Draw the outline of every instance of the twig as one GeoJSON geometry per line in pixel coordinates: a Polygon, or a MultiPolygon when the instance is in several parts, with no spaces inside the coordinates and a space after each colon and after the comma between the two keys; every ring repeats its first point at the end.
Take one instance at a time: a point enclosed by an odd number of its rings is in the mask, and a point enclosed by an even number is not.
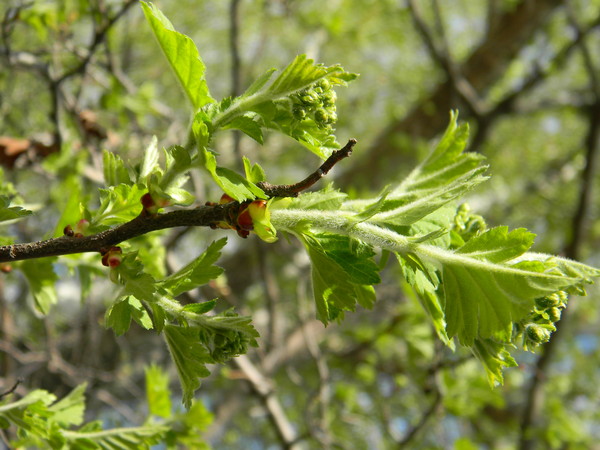
{"type": "Polygon", "coordinates": [[[436,390],[434,399],[430,406],[424,411],[418,423],[413,426],[406,434],[404,438],[398,443],[398,448],[401,448],[410,444],[411,442],[424,427],[436,411],[441,402],[442,398],[440,392],[436,390]]]}
{"type": "Polygon", "coordinates": [[[17,379],[13,386],[6,391],[1,393],[0,394],[0,399],[14,392],[22,381],[21,379],[17,379]]]}
{"type": "Polygon", "coordinates": [[[317,182],[331,170],[336,163],[352,154],[353,147],[357,143],[357,139],[350,139],[342,149],[334,151],[331,155],[318,169],[303,180],[293,185],[275,185],[265,182],[256,183],[269,197],[296,197],[301,192],[309,188],[317,182]]]}

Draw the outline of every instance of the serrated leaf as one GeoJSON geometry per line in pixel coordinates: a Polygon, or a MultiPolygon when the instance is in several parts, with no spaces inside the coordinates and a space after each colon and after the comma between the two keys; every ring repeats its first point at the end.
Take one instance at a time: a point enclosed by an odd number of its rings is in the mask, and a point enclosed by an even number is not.
{"type": "Polygon", "coordinates": [[[196,110],[203,106],[214,101],[210,95],[204,76],[205,72],[205,66],[193,41],[187,36],[176,31],[171,23],[160,10],[150,3],[141,2],[143,10],[157,40],[186,95],[196,110]]]}
{"type": "Polygon", "coordinates": [[[324,324],[341,317],[342,311],[354,311],[357,303],[366,308],[371,308],[375,301],[375,294],[372,284],[379,283],[378,266],[372,259],[373,253],[370,249],[342,236],[330,235],[310,235],[306,234],[301,237],[307,248],[311,262],[311,269],[314,295],[317,308],[317,316],[324,324]]]}
{"type": "MultiPolygon", "coordinates": [[[[330,185],[326,188],[318,191],[305,193],[295,198],[291,199],[290,203],[285,205],[285,208],[305,209],[326,210],[338,210],[348,195],[338,190],[334,190],[330,185]]],[[[273,203],[273,208],[277,209],[277,203],[273,203]]]]}
{"type": "Polygon", "coordinates": [[[199,388],[200,384],[199,378],[207,377],[210,373],[205,365],[215,362],[208,351],[200,341],[200,328],[196,327],[183,327],[172,325],[166,325],[163,334],[168,345],[169,351],[176,366],[182,389],[182,401],[185,407],[189,409],[192,403],[194,392],[199,388]]]}
{"type": "Polygon", "coordinates": [[[197,314],[204,314],[210,311],[215,307],[216,303],[216,299],[211,300],[199,303],[191,303],[184,306],[183,309],[184,312],[191,312],[197,314]]]}
{"type": "Polygon", "coordinates": [[[120,450],[137,450],[141,448],[150,448],[151,446],[160,442],[170,430],[169,426],[154,424],[137,427],[102,429],[95,431],[81,430],[77,431],[63,430],[61,432],[68,442],[70,449],[82,450],[87,449],[120,450]]]}
{"type": "Polygon", "coordinates": [[[257,183],[262,182],[266,180],[266,175],[262,167],[257,163],[253,165],[248,158],[244,156],[243,161],[245,172],[246,177],[249,181],[253,183],[257,183]]]}
{"type": "Polygon", "coordinates": [[[158,146],[158,141],[156,136],[153,136],[149,144],[144,153],[144,158],[139,173],[138,182],[145,182],[146,178],[153,172],[157,169],[159,169],[158,162],[159,157],[158,146]]]}
{"type": "Polygon", "coordinates": [[[26,277],[37,308],[42,314],[47,314],[51,306],[57,302],[57,297],[55,287],[58,278],[54,271],[53,264],[56,258],[41,258],[39,259],[29,260],[22,262],[20,268],[26,277]]]}
{"type": "Polygon", "coordinates": [[[280,74],[267,89],[268,94],[273,97],[277,97],[286,96],[292,93],[307,87],[319,80],[326,77],[330,78],[338,84],[344,84],[351,79],[356,78],[356,75],[346,73],[340,65],[328,67],[320,64],[315,64],[312,59],[308,59],[306,55],[298,55],[280,74]]]}
{"type": "Polygon", "coordinates": [[[225,129],[233,129],[241,131],[253,139],[257,142],[262,145],[264,141],[261,125],[255,121],[252,117],[246,116],[239,116],[234,119],[222,128],[225,129]]]}
{"type": "Polygon", "coordinates": [[[138,216],[142,208],[140,200],[145,191],[140,185],[130,185],[120,184],[117,186],[112,186],[107,189],[100,189],[101,202],[97,211],[93,214],[91,222],[93,227],[114,225],[123,223],[131,220],[138,216]]]}
{"type": "Polygon", "coordinates": [[[502,371],[504,367],[514,367],[518,365],[512,357],[507,349],[505,344],[489,339],[475,340],[471,349],[476,358],[483,364],[487,374],[489,384],[493,387],[499,384],[503,384],[503,378],[502,371]]]}
{"type": "Polygon", "coordinates": [[[115,302],[107,311],[105,315],[105,327],[112,328],[117,336],[123,335],[129,329],[132,318],[142,326],[147,329],[151,329],[153,326],[152,321],[147,312],[139,300],[132,296],[127,296],[122,299],[115,302]]]}
{"type": "Polygon", "coordinates": [[[509,232],[507,226],[502,226],[487,230],[482,234],[471,239],[458,249],[457,253],[467,254],[471,257],[497,263],[507,261],[513,259],[527,251],[534,244],[535,235],[523,228],[513,230],[509,232]]]}
{"type": "Polygon", "coordinates": [[[168,418],[172,416],[171,393],[169,387],[169,379],[168,374],[159,367],[155,365],[151,365],[145,369],[146,397],[148,405],[149,413],[156,416],[164,418],[168,418]]]}
{"type": "Polygon", "coordinates": [[[227,238],[223,238],[210,244],[206,251],[181,269],[159,282],[160,287],[170,292],[175,297],[185,292],[207,283],[211,280],[215,279],[223,273],[223,269],[213,264],[221,257],[221,251],[227,242],[227,238]]]}
{"type": "Polygon", "coordinates": [[[573,284],[576,280],[565,276],[532,271],[528,268],[498,264],[478,260],[467,255],[449,254],[443,261],[442,278],[442,287],[445,301],[444,308],[446,316],[448,336],[457,336],[462,344],[471,346],[476,338],[490,338],[499,334],[505,341],[510,341],[511,324],[522,319],[533,309],[535,299],[552,293],[573,284]]]}
{"type": "Polygon", "coordinates": [[[278,69],[272,68],[264,73],[255,80],[248,89],[244,92],[243,96],[247,97],[252,95],[260,91],[271,78],[273,74],[278,69]]]}
{"type": "Polygon", "coordinates": [[[103,168],[104,180],[107,186],[114,186],[123,183],[128,185],[131,181],[129,173],[122,159],[117,155],[106,150],[103,153],[103,168]]]}
{"type": "Polygon", "coordinates": [[[72,390],[69,394],[50,406],[48,410],[53,413],[51,420],[64,425],[79,425],[83,422],[85,409],[85,399],[84,394],[87,387],[87,383],[82,383],[72,390]]]}
{"type": "Polygon", "coordinates": [[[215,155],[204,148],[203,152],[204,166],[212,176],[214,180],[217,184],[225,193],[238,202],[242,202],[246,200],[252,200],[256,198],[266,198],[266,194],[259,187],[245,179],[243,176],[229,169],[217,166],[215,155]]]}
{"type": "Polygon", "coordinates": [[[32,212],[21,207],[17,206],[9,206],[11,202],[9,197],[5,196],[0,196],[0,222],[22,218],[32,214],[32,212]]]}

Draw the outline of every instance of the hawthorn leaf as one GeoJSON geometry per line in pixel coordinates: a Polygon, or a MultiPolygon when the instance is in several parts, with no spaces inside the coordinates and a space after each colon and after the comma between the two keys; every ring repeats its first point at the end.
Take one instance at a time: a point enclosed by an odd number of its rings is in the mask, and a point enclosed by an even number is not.
{"type": "Polygon", "coordinates": [[[257,163],[253,165],[248,158],[244,156],[243,161],[245,172],[246,177],[250,182],[255,183],[264,182],[266,179],[266,175],[262,167],[257,163]]]}
{"type": "Polygon", "coordinates": [[[279,75],[273,82],[264,92],[273,99],[283,97],[305,88],[325,77],[333,83],[340,85],[346,85],[347,82],[355,79],[357,75],[348,73],[339,65],[328,67],[321,64],[315,64],[313,60],[304,55],[298,55],[279,75]]]}
{"type": "Polygon", "coordinates": [[[169,426],[156,424],[151,424],[135,427],[102,429],[101,425],[96,429],[87,429],[93,427],[84,427],[77,431],[65,430],[60,431],[69,444],[68,448],[77,449],[85,449],[126,450],[134,450],[142,448],[150,448],[152,445],[157,444],[165,437],[170,430],[169,426]]]}
{"type": "Polygon", "coordinates": [[[159,159],[158,144],[157,136],[153,136],[144,153],[144,159],[143,159],[138,178],[138,182],[145,182],[146,178],[152,173],[157,170],[160,170],[158,164],[159,159]]]}
{"type": "Polygon", "coordinates": [[[485,260],[496,263],[504,262],[513,259],[527,251],[533,244],[535,238],[534,234],[523,228],[516,229],[509,232],[507,226],[502,226],[490,229],[466,242],[463,246],[457,249],[457,253],[466,254],[473,258],[485,260]]]}
{"type": "Polygon", "coordinates": [[[227,241],[226,237],[217,241],[212,242],[202,254],[179,270],[158,283],[160,287],[170,292],[172,296],[176,297],[182,293],[190,290],[207,283],[211,280],[215,279],[223,273],[223,269],[213,264],[221,257],[221,252],[227,241]]]}
{"type": "Polygon", "coordinates": [[[194,392],[199,388],[200,384],[198,378],[203,378],[211,375],[205,365],[215,362],[214,361],[207,349],[200,341],[200,327],[184,327],[167,324],[164,329],[164,334],[168,347],[169,351],[176,366],[182,390],[182,401],[185,407],[189,409],[192,403],[194,392]]]}
{"type": "Polygon", "coordinates": [[[224,129],[233,129],[241,131],[253,139],[260,144],[264,144],[264,139],[262,131],[261,126],[255,119],[247,115],[237,117],[227,124],[222,127],[224,129]]]}
{"type": "Polygon", "coordinates": [[[473,343],[471,350],[474,355],[483,365],[486,371],[489,384],[493,387],[499,384],[503,384],[503,376],[502,371],[504,367],[513,367],[518,366],[517,362],[513,359],[506,347],[506,344],[489,339],[476,339],[473,343]]]}
{"type": "Polygon", "coordinates": [[[58,281],[58,277],[54,271],[53,263],[57,258],[42,258],[38,259],[26,260],[21,263],[20,268],[24,274],[29,284],[30,289],[34,299],[36,307],[41,313],[45,315],[49,312],[51,306],[57,302],[57,296],[55,287],[55,283],[58,281]]]}
{"type": "Polygon", "coordinates": [[[243,96],[247,97],[252,95],[256,93],[262,89],[268,82],[272,77],[273,73],[278,69],[272,68],[264,73],[255,80],[248,89],[244,92],[243,96]]]}
{"type": "Polygon", "coordinates": [[[115,186],[121,184],[129,184],[131,181],[129,172],[120,156],[106,150],[103,153],[103,168],[104,180],[107,186],[115,186]]]}
{"type": "Polygon", "coordinates": [[[85,403],[85,399],[84,394],[87,387],[87,383],[82,383],[76,387],[67,395],[50,406],[48,410],[53,413],[51,420],[65,425],[79,425],[84,421],[85,403]]]}
{"type": "Polygon", "coordinates": [[[212,310],[216,305],[216,299],[211,300],[199,303],[191,303],[184,306],[183,309],[184,312],[191,312],[197,314],[204,314],[212,310]]]}
{"type": "Polygon", "coordinates": [[[171,393],[169,386],[169,378],[167,373],[157,365],[153,364],[145,369],[146,397],[147,400],[149,413],[156,416],[164,418],[168,418],[172,416],[171,393]]]}
{"type": "Polygon", "coordinates": [[[366,308],[371,308],[375,301],[375,293],[372,285],[380,282],[377,265],[373,259],[374,253],[371,248],[363,244],[343,236],[324,234],[303,234],[302,239],[306,246],[311,260],[311,269],[313,284],[313,291],[317,308],[317,317],[325,324],[332,320],[340,318],[344,311],[354,311],[357,303],[366,308]]]}
{"type": "Polygon", "coordinates": [[[124,223],[134,219],[138,216],[141,210],[141,198],[146,192],[142,185],[137,184],[133,185],[120,184],[116,186],[112,186],[107,189],[99,189],[100,193],[100,205],[91,218],[91,224],[92,230],[102,227],[124,223]]]}
{"type": "Polygon", "coordinates": [[[10,198],[8,196],[0,195],[0,222],[22,218],[32,214],[32,211],[27,210],[19,206],[9,206],[11,202],[10,198]]]}
{"type": "MultiPolygon", "coordinates": [[[[287,204],[280,204],[286,208],[293,208],[301,210],[305,209],[324,210],[338,210],[342,205],[343,201],[347,198],[347,194],[334,189],[329,184],[326,188],[318,191],[305,193],[295,198],[291,199],[287,204]]],[[[273,207],[276,210],[279,204],[278,202],[274,202],[273,207]]]]}
{"type": "Polygon", "coordinates": [[[448,336],[457,336],[463,345],[472,346],[475,338],[490,338],[496,335],[502,336],[505,341],[510,341],[511,324],[525,317],[533,308],[535,299],[550,294],[575,283],[576,279],[560,275],[531,270],[531,266],[506,265],[479,260],[468,255],[456,253],[443,259],[442,286],[448,336]]]}
{"type": "Polygon", "coordinates": [[[193,41],[187,36],[176,31],[171,23],[158,8],[151,3],[141,2],[144,13],[161,48],[176,76],[186,95],[191,102],[195,110],[199,109],[208,103],[213,103],[214,99],[210,96],[208,87],[204,78],[205,66],[193,41]]]}
{"type": "Polygon", "coordinates": [[[153,323],[148,313],[140,301],[134,296],[129,295],[117,301],[107,310],[105,317],[105,326],[112,329],[117,336],[123,335],[129,329],[132,318],[145,329],[153,329],[153,323]]]}

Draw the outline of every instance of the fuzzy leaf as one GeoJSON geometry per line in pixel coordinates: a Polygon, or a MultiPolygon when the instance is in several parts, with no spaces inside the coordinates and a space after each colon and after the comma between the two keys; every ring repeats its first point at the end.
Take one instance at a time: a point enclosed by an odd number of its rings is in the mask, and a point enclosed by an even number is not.
{"type": "Polygon", "coordinates": [[[223,273],[223,269],[213,264],[220,258],[222,249],[225,245],[228,239],[224,238],[210,244],[204,253],[170,276],[159,282],[159,286],[168,291],[175,297],[185,292],[207,283],[211,280],[216,278],[223,273]]]}
{"type": "Polygon", "coordinates": [[[122,183],[129,184],[131,181],[129,173],[122,159],[116,154],[105,150],[103,153],[103,167],[104,179],[107,186],[115,186],[122,183]]]}
{"type": "Polygon", "coordinates": [[[175,363],[182,389],[182,401],[186,408],[190,409],[194,393],[200,386],[199,378],[207,377],[210,373],[205,365],[214,362],[208,351],[200,341],[200,328],[196,327],[183,327],[172,325],[166,325],[164,329],[164,335],[172,358],[175,363]]]}
{"type": "Polygon", "coordinates": [[[183,89],[195,109],[199,109],[203,106],[214,101],[210,95],[204,76],[205,66],[193,41],[187,36],[176,31],[171,23],[160,10],[150,3],[141,2],[144,13],[161,48],[183,89]]]}

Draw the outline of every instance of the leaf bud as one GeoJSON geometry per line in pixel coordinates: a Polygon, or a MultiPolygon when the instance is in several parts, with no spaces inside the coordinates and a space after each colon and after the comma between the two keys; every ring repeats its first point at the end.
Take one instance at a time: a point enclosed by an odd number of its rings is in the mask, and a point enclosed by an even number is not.
{"type": "Polygon", "coordinates": [[[102,252],[102,265],[112,268],[110,269],[115,268],[119,266],[121,262],[122,258],[122,250],[119,246],[114,246],[106,251],[102,252]]]}
{"type": "Polygon", "coordinates": [[[529,324],[526,328],[525,332],[526,336],[525,335],[526,340],[533,344],[539,344],[547,342],[550,338],[551,334],[549,330],[542,326],[535,324],[529,324]]]}

